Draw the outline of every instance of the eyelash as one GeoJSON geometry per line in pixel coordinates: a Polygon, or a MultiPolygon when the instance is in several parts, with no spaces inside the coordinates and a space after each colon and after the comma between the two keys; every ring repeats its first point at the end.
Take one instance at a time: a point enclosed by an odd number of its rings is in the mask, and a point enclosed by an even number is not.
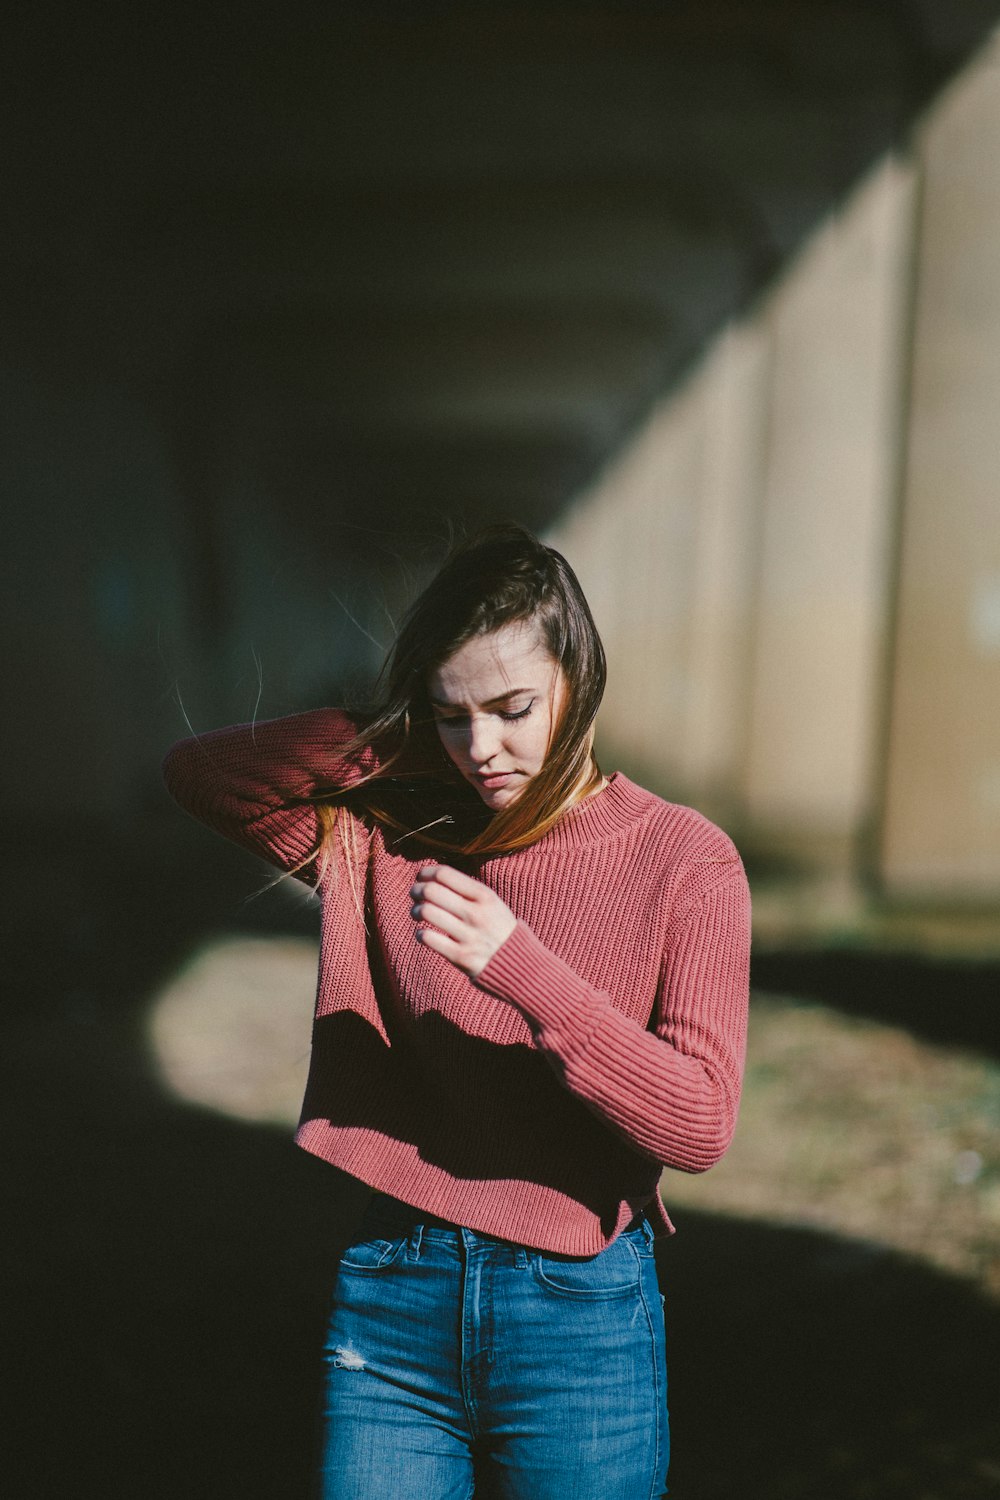
{"type": "MultiPolygon", "coordinates": [[[[499,717],[506,722],[512,722],[526,718],[532,710],[535,701],[533,698],[524,709],[513,712],[496,711],[499,717]]],[[[467,721],[468,715],[450,715],[438,714],[438,722],[445,725],[457,725],[467,721]]]]}

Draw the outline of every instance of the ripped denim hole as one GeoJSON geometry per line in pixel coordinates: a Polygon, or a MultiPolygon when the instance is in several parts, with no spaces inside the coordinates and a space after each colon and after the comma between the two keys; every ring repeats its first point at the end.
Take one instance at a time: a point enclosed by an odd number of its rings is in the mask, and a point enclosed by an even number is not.
{"type": "Polygon", "coordinates": [[[335,1367],[355,1371],[361,1371],[365,1369],[365,1359],[349,1345],[335,1347],[333,1363],[335,1367]]]}

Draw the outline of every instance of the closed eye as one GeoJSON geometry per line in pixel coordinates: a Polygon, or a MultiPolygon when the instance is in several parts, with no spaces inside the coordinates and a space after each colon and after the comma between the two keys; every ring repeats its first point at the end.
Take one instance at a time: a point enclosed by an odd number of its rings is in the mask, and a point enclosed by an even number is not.
{"type": "MultiPolygon", "coordinates": [[[[468,722],[469,718],[468,714],[446,711],[434,704],[435,718],[439,724],[450,725],[460,725],[468,722]]],[[[498,708],[494,711],[500,719],[506,722],[512,722],[526,718],[531,712],[536,700],[533,698],[524,708],[516,711],[503,710],[498,708]]]]}
{"type": "Polygon", "coordinates": [[[526,707],[520,710],[514,712],[498,710],[498,714],[501,719],[508,722],[522,719],[526,717],[530,714],[535,700],[533,698],[526,707]]]}

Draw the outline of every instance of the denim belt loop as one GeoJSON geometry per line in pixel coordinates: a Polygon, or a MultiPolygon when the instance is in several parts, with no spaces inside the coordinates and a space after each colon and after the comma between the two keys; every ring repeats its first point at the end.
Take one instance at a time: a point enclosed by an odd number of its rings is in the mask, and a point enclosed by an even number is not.
{"type": "Polygon", "coordinates": [[[515,1266],[520,1269],[524,1269],[528,1267],[529,1262],[528,1251],[524,1246],[519,1245],[515,1247],[515,1266]]]}
{"type": "Polygon", "coordinates": [[[409,1260],[414,1261],[419,1260],[424,1226],[421,1222],[414,1225],[411,1233],[408,1238],[406,1257],[409,1260]]]}

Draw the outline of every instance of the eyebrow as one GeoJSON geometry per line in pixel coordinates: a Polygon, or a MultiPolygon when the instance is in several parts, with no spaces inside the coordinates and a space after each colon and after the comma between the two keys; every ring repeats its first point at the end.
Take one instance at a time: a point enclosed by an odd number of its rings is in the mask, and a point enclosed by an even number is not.
{"type": "MultiPolygon", "coordinates": [[[[537,693],[537,689],[525,687],[517,687],[509,690],[502,694],[488,700],[481,706],[490,707],[508,702],[517,696],[537,693]]],[[[439,708],[460,708],[465,705],[444,700],[440,700],[431,695],[430,700],[432,706],[439,708]]]]}

